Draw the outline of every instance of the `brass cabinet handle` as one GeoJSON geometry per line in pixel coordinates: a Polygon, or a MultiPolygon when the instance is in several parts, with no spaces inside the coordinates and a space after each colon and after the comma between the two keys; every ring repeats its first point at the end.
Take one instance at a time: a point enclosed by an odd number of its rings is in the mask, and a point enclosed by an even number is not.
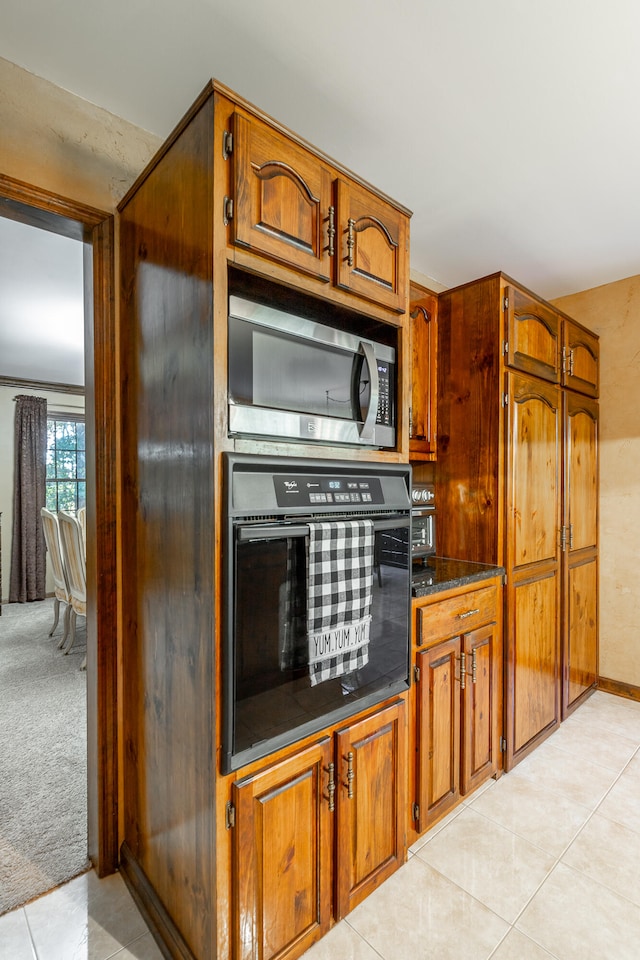
{"type": "Polygon", "coordinates": [[[469,617],[474,615],[479,614],[480,610],[479,608],[475,608],[477,609],[470,610],[466,612],[458,614],[458,619],[465,619],[469,617]]]}
{"type": "Polygon", "coordinates": [[[336,787],[334,775],[335,765],[332,761],[325,769],[328,775],[327,794],[328,806],[329,812],[334,812],[335,808],[335,795],[336,787]]]}
{"type": "Polygon", "coordinates": [[[345,759],[347,760],[347,783],[346,781],[348,799],[353,799],[353,782],[355,777],[355,773],[353,767],[353,752],[350,750],[345,759]]]}
{"type": "Polygon", "coordinates": [[[349,267],[353,267],[354,263],[353,250],[355,243],[354,231],[355,221],[353,218],[349,218],[347,228],[347,255],[346,260],[349,267]]]}
{"type": "Polygon", "coordinates": [[[331,258],[335,255],[335,235],[336,231],[335,222],[335,207],[330,204],[328,211],[328,226],[327,230],[328,242],[328,253],[331,258]]]}
{"type": "Polygon", "coordinates": [[[472,651],[472,683],[476,684],[477,680],[477,652],[475,647],[472,651]]]}
{"type": "Polygon", "coordinates": [[[465,652],[461,652],[460,657],[460,686],[461,690],[465,689],[466,685],[466,656],[465,652]]]}

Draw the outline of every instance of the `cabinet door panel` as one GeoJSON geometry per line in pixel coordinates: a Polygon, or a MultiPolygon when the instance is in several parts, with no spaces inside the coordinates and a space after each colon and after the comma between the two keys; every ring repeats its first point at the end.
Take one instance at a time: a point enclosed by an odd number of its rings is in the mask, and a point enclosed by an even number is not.
{"type": "Polygon", "coordinates": [[[510,685],[512,729],[508,737],[508,753],[510,758],[526,747],[542,732],[551,729],[560,722],[559,671],[560,658],[559,643],[559,574],[556,569],[538,579],[521,582],[509,587],[509,618],[510,628],[507,635],[511,637],[508,655],[511,671],[510,685]]]}
{"type": "Polygon", "coordinates": [[[505,291],[507,302],[505,327],[508,345],[507,362],[510,366],[535,375],[555,383],[560,382],[560,317],[546,304],[510,285],[505,291]]]}
{"type": "Polygon", "coordinates": [[[564,667],[565,677],[564,708],[565,714],[570,711],[580,697],[595,684],[597,677],[598,638],[597,634],[598,586],[597,557],[593,556],[589,561],[573,566],[569,566],[567,592],[566,596],[567,612],[565,663],[564,667]]]}
{"type": "Polygon", "coordinates": [[[233,796],[236,812],[234,843],[234,933],[236,960],[282,960],[289,956],[298,956],[329,929],[331,914],[331,894],[332,818],[323,792],[326,788],[331,741],[327,739],[274,766],[233,785],[233,796]]]}
{"type": "Polygon", "coordinates": [[[559,388],[518,374],[508,374],[508,397],[510,414],[507,534],[508,539],[507,562],[510,569],[542,561],[558,560],[559,552],[560,505],[560,446],[561,420],[559,388]]]}
{"type": "Polygon", "coordinates": [[[234,161],[235,207],[230,226],[234,242],[325,281],[330,281],[331,263],[328,246],[329,209],[331,205],[332,176],[330,170],[318,159],[266,124],[236,113],[234,117],[234,161]]]}
{"type": "Polygon", "coordinates": [[[436,452],[436,425],[437,406],[436,402],[437,380],[437,296],[428,292],[422,288],[412,285],[410,306],[412,357],[412,381],[409,446],[411,459],[432,459],[436,452]]]}
{"type": "Polygon", "coordinates": [[[564,323],[564,350],[563,383],[572,389],[592,397],[599,397],[599,340],[596,335],[586,330],[578,324],[567,319],[564,323]]]}
{"type": "Polygon", "coordinates": [[[362,187],[339,179],[337,183],[337,213],[338,221],[337,272],[336,283],[358,295],[401,313],[406,312],[408,288],[408,217],[403,213],[362,187]]]}
{"type": "Polygon", "coordinates": [[[416,782],[420,815],[417,828],[420,832],[458,801],[460,790],[460,637],[437,644],[418,654],[416,660],[420,677],[417,687],[417,715],[418,741],[416,782]]]}
{"type": "Polygon", "coordinates": [[[398,702],[368,718],[338,732],[336,738],[337,820],[337,918],[343,917],[404,862],[406,805],[404,745],[404,703],[398,702]]]}
{"type": "Polygon", "coordinates": [[[491,776],[497,772],[499,764],[500,736],[500,661],[498,637],[495,624],[490,624],[464,636],[463,641],[467,676],[462,701],[462,764],[461,791],[462,795],[469,793],[491,776]]]}
{"type": "Polygon", "coordinates": [[[564,398],[565,406],[565,524],[569,527],[567,532],[569,552],[596,546],[598,541],[598,406],[595,401],[567,391],[564,398]]]}

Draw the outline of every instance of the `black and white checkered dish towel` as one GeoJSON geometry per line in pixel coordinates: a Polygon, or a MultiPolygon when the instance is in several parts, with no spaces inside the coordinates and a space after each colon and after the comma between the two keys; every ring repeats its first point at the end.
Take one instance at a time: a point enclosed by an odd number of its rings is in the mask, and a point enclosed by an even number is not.
{"type": "Polygon", "coordinates": [[[368,661],[368,650],[371,615],[373,575],[374,535],[373,522],[367,519],[309,523],[308,600],[307,622],[310,682],[314,686],[324,681],[350,673],[364,666],[368,661]]]}

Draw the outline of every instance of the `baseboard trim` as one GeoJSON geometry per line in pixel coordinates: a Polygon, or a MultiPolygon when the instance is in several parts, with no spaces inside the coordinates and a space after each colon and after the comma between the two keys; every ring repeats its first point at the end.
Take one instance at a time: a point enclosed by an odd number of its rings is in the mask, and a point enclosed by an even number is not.
{"type": "Polygon", "coordinates": [[[196,960],[150,883],[146,875],[136,860],[127,844],[123,843],[121,847],[120,872],[138,908],[142,914],[155,940],[164,956],[169,960],[196,960]]]}
{"type": "Polygon", "coordinates": [[[598,689],[624,698],[636,701],[640,701],[640,687],[625,682],[599,677],[598,680],[598,689]]]}

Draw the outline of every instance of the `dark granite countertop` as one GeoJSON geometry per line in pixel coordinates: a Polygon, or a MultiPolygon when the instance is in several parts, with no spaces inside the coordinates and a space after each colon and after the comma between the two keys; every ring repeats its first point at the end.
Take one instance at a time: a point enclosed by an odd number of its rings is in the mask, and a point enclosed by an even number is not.
{"type": "Polygon", "coordinates": [[[504,574],[504,567],[449,558],[435,557],[429,557],[423,565],[415,565],[412,574],[412,597],[424,597],[447,589],[465,585],[481,580],[504,574]]]}

